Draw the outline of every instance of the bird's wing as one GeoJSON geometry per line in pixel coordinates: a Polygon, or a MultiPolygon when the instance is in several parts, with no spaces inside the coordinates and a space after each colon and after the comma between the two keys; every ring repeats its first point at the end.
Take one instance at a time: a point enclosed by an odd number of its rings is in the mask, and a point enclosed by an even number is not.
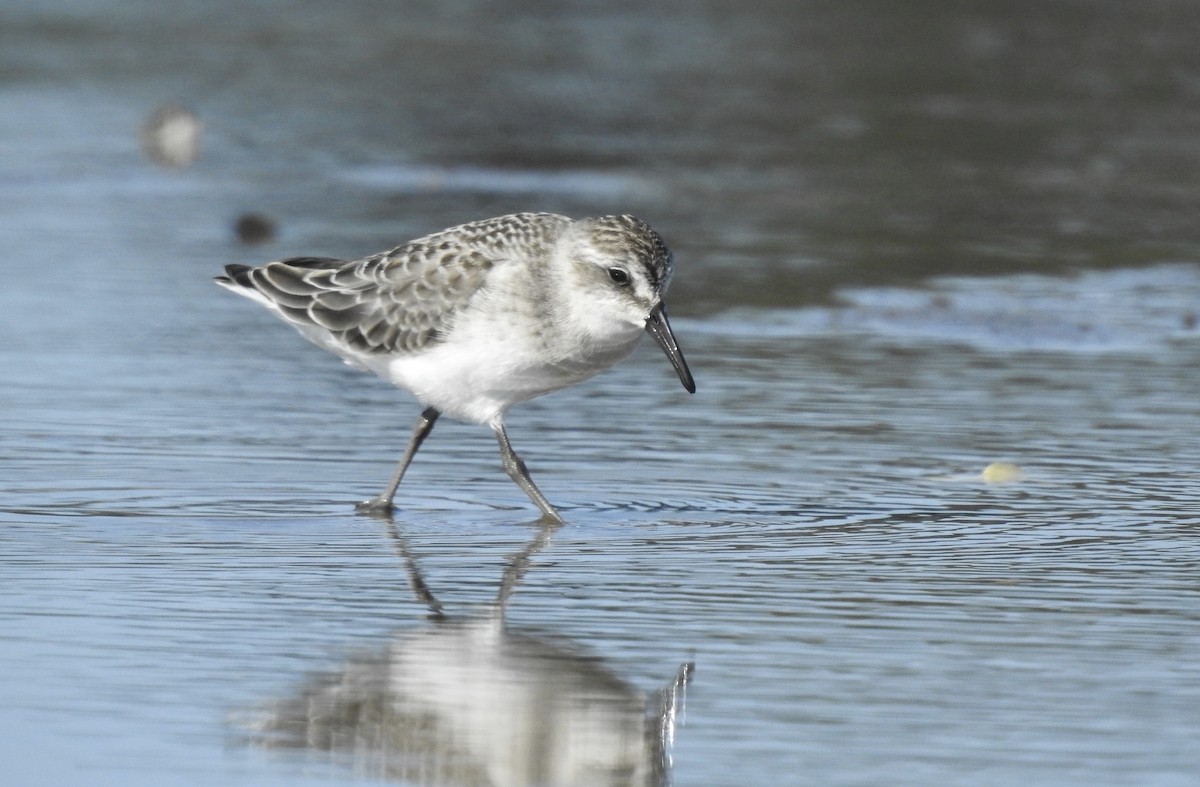
{"type": "Polygon", "coordinates": [[[423,244],[414,242],[380,255],[350,262],[321,258],[297,258],[272,262],[256,268],[228,271],[230,279],[243,286],[251,287],[286,319],[307,333],[320,329],[355,351],[370,354],[414,353],[437,341],[455,316],[482,285],[498,260],[477,250],[463,249],[433,253],[423,244]]]}
{"type": "Polygon", "coordinates": [[[308,257],[277,261],[253,268],[231,265],[217,282],[235,289],[248,289],[305,333],[327,332],[334,340],[358,352],[369,354],[411,354],[438,342],[475,293],[485,285],[489,272],[497,265],[529,255],[546,255],[569,219],[551,214],[517,214],[460,225],[410,242],[384,253],[353,261],[308,257]]]}

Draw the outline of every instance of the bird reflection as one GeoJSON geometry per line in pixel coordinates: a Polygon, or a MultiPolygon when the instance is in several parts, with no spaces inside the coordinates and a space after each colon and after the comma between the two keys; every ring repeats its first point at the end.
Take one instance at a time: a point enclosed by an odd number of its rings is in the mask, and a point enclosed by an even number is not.
{"type": "Polygon", "coordinates": [[[483,616],[457,618],[447,615],[424,579],[417,562],[393,522],[387,528],[406,569],[415,595],[431,612],[428,626],[398,632],[382,647],[349,660],[336,671],[310,680],[295,696],[274,703],[254,722],[254,742],[270,747],[323,751],[346,760],[360,776],[424,785],[666,785],[669,779],[670,746],[693,664],[683,664],[665,686],[648,697],[572,641],[552,635],[517,632],[504,623],[505,607],[535,555],[551,540],[555,526],[543,527],[525,548],[508,559],[495,600],[483,616]]]}

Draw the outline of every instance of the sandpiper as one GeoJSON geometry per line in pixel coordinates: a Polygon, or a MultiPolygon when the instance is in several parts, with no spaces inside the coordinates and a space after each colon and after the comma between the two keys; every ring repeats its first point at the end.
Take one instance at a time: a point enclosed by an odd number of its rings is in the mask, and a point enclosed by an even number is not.
{"type": "Polygon", "coordinates": [[[548,213],[519,213],[460,225],[406,243],[388,251],[357,260],[305,257],[272,262],[256,267],[229,264],[215,282],[268,308],[312,342],[412,393],[424,407],[409,443],[388,484],[378,496],[357,505],[368,513],[388,513],[408,465],[442,413],[466,422],[489,425],[497,439],[504,469],[551,523],[564,520],[534,484],[523,461],[512,448],[504,427],[504,415],[511,405],[587,380],[631,354],[644,330],[656,338],[688,392],[695,392],[694,380],[669,325],[663,301],[672,273],[672,256],[660,235],[640,219],[625,215],[576,220],[548,213]]]}

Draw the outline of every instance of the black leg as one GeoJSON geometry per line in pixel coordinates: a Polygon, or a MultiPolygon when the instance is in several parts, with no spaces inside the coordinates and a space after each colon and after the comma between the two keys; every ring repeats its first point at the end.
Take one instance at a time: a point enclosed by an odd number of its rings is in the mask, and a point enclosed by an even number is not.
{"type": "Polygon", "coordinates": [[[555,524],[564,524],[563,519],[536,486],[532,480],[524,463],[512,448],[502,424],[496,423],[492,427],[498,441],[504,470],[542,512],[545,521],[555,524]]]}
{"type": "Polygon", "coordinates": [[[394,474],[381,494],[374,498],[357,504],[358,510],[370,513],[387,513],[392,510],[395,493],[409,465],[424,441],[431,431],[441,413],[436,409],[431,407],[424,410],[418,419],[408,446],[396,468],[394,474]]]}

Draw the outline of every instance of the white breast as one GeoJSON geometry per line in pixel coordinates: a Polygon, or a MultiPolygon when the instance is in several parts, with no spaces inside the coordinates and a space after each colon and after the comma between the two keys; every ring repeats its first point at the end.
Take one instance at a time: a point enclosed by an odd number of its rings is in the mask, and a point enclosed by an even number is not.
{"type": "Polygon", "coordinates": [[[557,255],[546,263],[530,265],[530,260],[500,262],[491,271],[486,285],[456,317],[452,327],[440,341],[415,354],[359,359],[383,378],[412,392],[422,403],[460,420],[477,423],[497,423],[511,405],[584,381],[630,355],[640,339],[645,326],[596,308],[596,298],[565,274],[568,258],[557,255]]]}
{"type": "Polygon", "coordinates": [[[642,332],[636,328],[601,344],[586,343],[565,347],[559,342],[544,343],[536,334],[523,331],[517,325],[505,325],[474,313],[459,322],[446,340],[419,354],[371,361],[371,367],[385,379],[412,392],[421,402],[457,419],[477,423],[490,423],[499,420],[510,406],[588,379],[628,356],[640,340],[642,332]]]}

